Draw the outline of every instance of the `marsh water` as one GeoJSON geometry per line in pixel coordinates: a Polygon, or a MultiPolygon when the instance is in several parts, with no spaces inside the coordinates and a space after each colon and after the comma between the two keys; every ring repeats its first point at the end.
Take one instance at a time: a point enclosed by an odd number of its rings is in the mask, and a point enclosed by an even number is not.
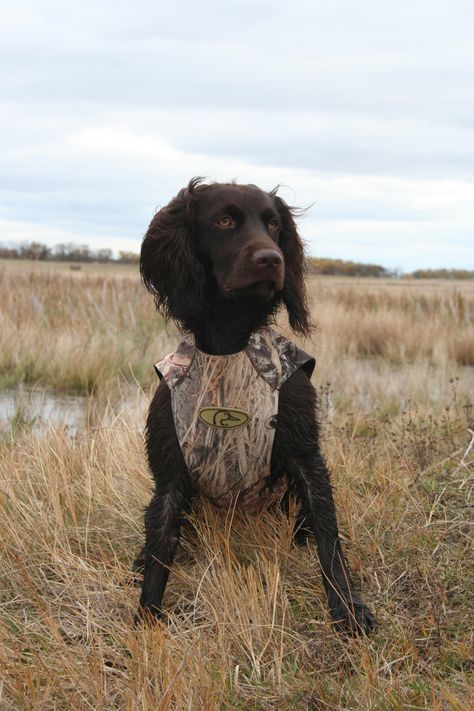
{"type": "Polygon", "coordinates": [[[98,401],[96,398],[74,394],[58,393],[42,389],[18,388],[0,390],[0,433],[3,434],[25,428],[38,434],[45,432],[50,426],[66,428],[73,435],[97,423],[106,421],[110,424],[120,416],[133,414],[139,428],[143,423],[143,415],[146,399],[143,393],[137,391],[128,393],[126,397],[115,403],[98,401]]]}

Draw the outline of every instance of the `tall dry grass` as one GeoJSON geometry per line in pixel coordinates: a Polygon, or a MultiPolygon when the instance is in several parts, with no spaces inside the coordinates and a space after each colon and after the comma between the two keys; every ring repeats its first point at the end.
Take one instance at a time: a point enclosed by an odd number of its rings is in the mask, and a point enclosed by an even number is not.
{"type": "Polygon", "coordinates": [[[114,427],[97,427],[73,438],[59,427],[38,438],[27,432],[1,444],[2,497],[0,519],[3,534],[0,669],[0,709],[13,709],[272,709],[471,709],[474,699],[469,683],[472,647],[468,570],[469,552],[467,501],[471,483],[467,461],[461,461],[468,442],[462,433],[462,412],[451,413],[451,420],[432,437],[420,428],[415,433],[408,422],[398,430],[380,422],[325,423],[325,448],[332,469],[343,537],[354,575],[381,624],[373,638],[347,641],[336,636],[327,615],[314,546],[295,548],[288,519],[277,510],[256,518],[226,516],[204,504],[187,528],[166,594],[167,619],[153,629],[134,628],[131,621],[139,598],[129,569],[141,541],[141,513],[151,491],[136,420],[117,420],[114,427]]]}
{"type": "Polygon", "coordinates": [[[162,320],[157,317],[135,270],[98,274],[78,272],[12,269],[7,267],[0,270],[0,375],[5,386],[23,382],[87,393],[106,389],[116,382],[118,374],[124,381],[144,381],[151,372],[151,365],[163,347],[164,329],[162,320]]]}
{"type": "Polygon", "coordinates": [[[354,286],[340,280],[311,279],[309,283],[312,302],[317,321],[324,335],[324,348],[335,355],[362,358],[378,357],[395,364],[404,364],[421,360],[436,365],[443,365],[447,362],[460,365],[474,365],[474,282],[430,282],[421,284],[414,281],[364,280],[356,281],[354,286]]]}
{"type": "Polygon", "coordinates": [[[474,282],[432,282],[373,280],[310,279],[308,283],[311,308],[318,327],[311,344],[305,344],[316,355],[318,362],[314,380],[317,387],[329,382],[334,406],[342,412],[375,412],[392,417],[401,413],[409,402],[416,402],[424,411],[439,412],[451,399],[454,381],[461,404],[472,402],[474,384],[474,282]]]}
{"type": "Polygon", "coordinates": [[[277,510],[253,518],[227,516],[203,503],[187,527],[165,597],[168,617],[153,629],[132,627],[138,596],[130,568],[141,541],[142,510],[152,491],[141,442],[146,403],[154,385],[150,364],[174,345],[177,334],[165,332],[134,272],[75,273],[17,268],[0,272],[0,370],[5,384],[23,381],[103,394],[114,406],[101,412],[100,397],[90,399],[95,415],[79,435],[57,426],[35,434],[25,418],[0,440],[0,526],[2,530],[0,604],[0,709],[56,709],[300,709],[346,711],[423,709],[465,711],[474,707],[472,685],[472,554],[469,511],[472,495],[474,447],[468,451],[473,421],[473,369],[469,362],[473,312],[473,286],[332,280],[309,281],[312,308],[320,328],[313,341],[304,345],[319,358],[313,383],[320,391],[323,446],[332,472],[342,536],[354,576],[381,625],[370,639],[346,640],[337,637],[328,618],[314,546],[296,548],[291,539],[291,522],[277,510]],[[127,380],[146,388],[135,409],[130,407],[127,380]]]}
{"type": "MultiPolygon", "coordinates": [[[[145,388],[154,383],[153,362],[175,346],[178,336],[173,326],[166,328],[154,310],[151,298],[141,286],[136,268],[105,269],[101,272],[69,272],[65,270],[11,266],[3,262],[0,269],[0,377],[4,387],[22,382],[87,393],[113,393],[118,382],[137,382],[145,388]]],[[[307,341],[304,346],[319,359],[316,380],[333,383],[341,397],[366,407],[380,401],[379,394],[395,377],[395,399],[401,388],[413,394],[413,386],[419,384],[416,390],[433,391],[432,403],[448,395],[437,391],[454,376],[470,379],[474,362],[474,285],[470,282],[420,284],[415,282],[383,280],[347,280],[310,278],[308,282],[310,301],[318,329],[312,341],[307,341]],[[369,396],[366,404],[353,387],[357,382],[369,396]]],[[[385,408],[389,410],[395,405],[386,398],[385,408]]]]}

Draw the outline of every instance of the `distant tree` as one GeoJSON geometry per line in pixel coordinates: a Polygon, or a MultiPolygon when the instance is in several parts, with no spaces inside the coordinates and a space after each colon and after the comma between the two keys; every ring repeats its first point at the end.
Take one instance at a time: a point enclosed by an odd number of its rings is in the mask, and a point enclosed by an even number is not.
{"type": "Polygon", "coordinates": [[[59,261],[67,261],[68,257],[67,256],[68,252],[67,245],[62,243],[59,243],[53,247],[52,254],[52,259],[59,261]]]}
{"type": "Polygon", "coordinates": [[[337,259],[309,257],[307,261],[310,273],[325,275],[346,276],[352,276],[383,277],[392,276],[390,272],[380,265],[359,263],[337,259]]]}
{"type": "Polygon", "coordinates": [[[114,254],[111,248],[100,248],[96,250],[92,250],[89,246],[84,244],[80,245],[72,242],[66,243],[58,243],[53,248],[33,240],[33,242],[24,242],[17,245],[4,245],[0,244],[0,258],[7,259],[21,259],[82,262],[90,262],[95,261],[103,263],[114,262],[118,262],[126,264],[137,264],[139,260],[139,254],[131,251],[120,251],[118,258],[114,258],[114,254]]]}
{"type": "Polygon", "coordinates": [[[19,256],[18,249],[0,245],[0,258],[7,259],[15,258],[19,258],[19,256]]]}
{"type": "Polygon", "coordinates": [[[111,249],[105,248],[101,248],[103,249],[98,249],[93,255],[96,260],[100,262],[108,262],[113,261],[113,254],[111,249]]]}
{"type": "Polygon", "coordinates": [[[75,245],[72,245],[71,253],[71,261],[89,262],[94,260],[94,256],[89,246],[84,244],[79,246],[75,245]]]}
{"type": "Polygon", "coordinates": [[[60,261],[67,261],[88,262],[92,261],[93,257],[90,249],[88,245],[78,245],[71,242],[66,244],[62,243],[58,244],[54,247],[53,254],[54,254],[53,259],[60,261]]]}
{"type": "Polygon", "coordinates": [[[137,264],[139,261],[139,254],[129,251],[119,251],[119,257],[118,261],[125,264],[137,264]]]}
{"type": "Polygon", "coordinates": [[[410,274],[403,275],[405,278],[426,279],[474,279],[474,271],[462,269],[451,269],[441,268],[439,269],[422,269],[416,270],[410,274]]]}
{"type": "Polygon", "coordinates": [[[19,256],[20,258],[36,260],[46,260],[50,255],[50,248],[38,242],[34,241],[29,243],[21,243],[19,250],[19,256]]]}

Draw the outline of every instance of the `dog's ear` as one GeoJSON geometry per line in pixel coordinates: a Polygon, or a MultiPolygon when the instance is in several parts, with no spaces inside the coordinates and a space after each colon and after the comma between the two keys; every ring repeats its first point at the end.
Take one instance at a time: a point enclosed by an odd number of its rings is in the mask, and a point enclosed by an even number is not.
{"type": "Polygon", "coordinates": [[[203,266],[196,256],[193,236],[195,227],[194,210],[197,197],[195,191],[202,179],[194,178],[168,205],[159,210],[152,220],[142,243],[140,258],[140,271],[143,283],[153,295],[157,308],[166,319],[171,318],[186,328],[202,311],[202,302],[204,297],[205,275],[203,266]]]}
{"type": "Polygon", "coordinates": [[[294,216],[296,209],[290,207],[279,197],[272,191],[273,196],[281,219],[281,227],[279,245],[284,255],[285,263],[285,277],[282,295],[282,300],[288,310],[289,323],[293,330],[305,336],[309,335],[313,327],[308,307],[304,276],[305,272],[304,245],[297,231],[294,216]]]}

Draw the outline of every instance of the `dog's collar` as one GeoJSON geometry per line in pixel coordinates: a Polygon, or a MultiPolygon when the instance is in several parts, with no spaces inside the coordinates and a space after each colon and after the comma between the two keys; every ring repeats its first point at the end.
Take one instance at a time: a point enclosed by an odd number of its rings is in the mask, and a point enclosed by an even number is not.
{"type": "Polygon", "coordinates": [[[311,377],[316,361],[293,343],[269,327],[264,327],[251,334],[248,344],[244,350],[227,356],[216,356],[207,354],[197,349],[192,334],[186,334],[179,344],[175,352],[167,356],[154,365],[159,377],[165,379],[169,387],[174,387],[186,377],[197,354],[201,360],[224,359],[233,359],[241,357],[244,353],[249,359],[256,371],[269,385],[273,389],[279,389],[284,381],[300,367],[304,367],[307,372],[311,377]]]}

